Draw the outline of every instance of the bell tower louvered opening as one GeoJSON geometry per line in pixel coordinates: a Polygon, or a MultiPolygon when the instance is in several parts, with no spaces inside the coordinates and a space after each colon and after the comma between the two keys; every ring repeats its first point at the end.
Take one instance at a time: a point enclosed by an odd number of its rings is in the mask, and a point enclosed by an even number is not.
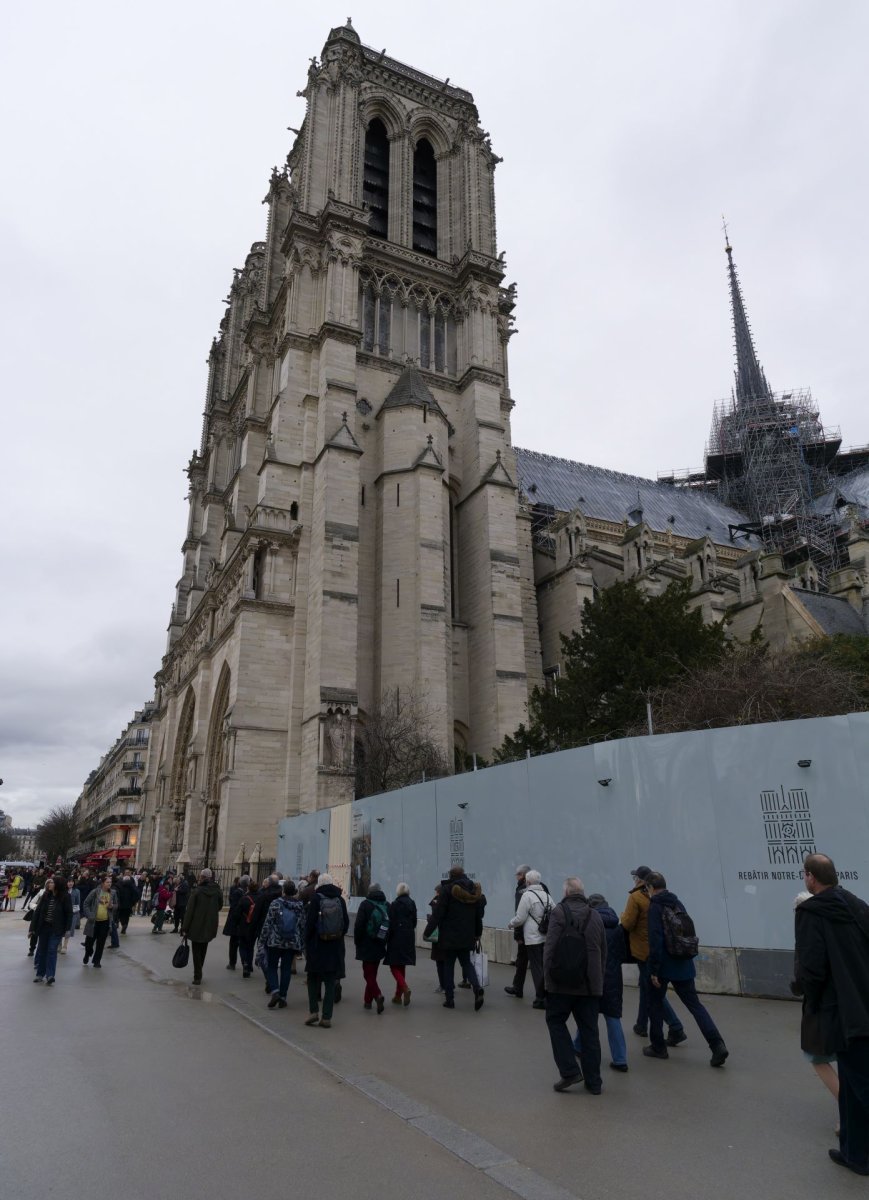
{"type": "Polygon", "coordinates": [[[427,139],[423,138],[417,144],[414,152],[413,169],[413,249],[437,257],[437,177],[436,162],[433,148],[427,139]]]}
{"type": "Polygon", "coordinates": [[[386,130],[382,122],[376,118],[370,122],[366,131],[363,170],[363,198],[369,209],[369,228],[372,235],[384,238],[388,238],[389,172],[390,146],[386,130]]]}

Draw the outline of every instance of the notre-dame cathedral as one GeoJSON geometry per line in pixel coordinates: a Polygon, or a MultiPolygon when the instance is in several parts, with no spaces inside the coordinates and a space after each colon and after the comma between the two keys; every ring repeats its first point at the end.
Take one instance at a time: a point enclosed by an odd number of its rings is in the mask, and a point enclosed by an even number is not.
{"type": "Polygon", "coordinates": [[[738,350],[735,397],[717,412],[705,472],[653,482],[513,447],[508,352],[515,300],[496,241],[494,174],[498,160],[469,93],[364,46],[349,23],[332,30],[305,83],[306,117],[284,165],[268,180],[266,232],[234,273],[225,314],[211,348],[202,441],[189,460],[189,514],[165,657],[159,669],[139,855],[143,862],[229,861],[239,845],[273,847],[277,821],[286,815],[345,802],[353,797],[356,731],[385,691],[424,696],[435,736],[447,754],[490,753],[524,719],[529,691],[560,671],[560,635],[580,625],[582,602],[617,579],[634,578],[650,592],[689,575],[696,602],[710,621],[728,614],[737,637],[756,627],[776,643],[837,631],[865,632],[869,599],[869,477],[865,456],[845,460],[805,395],[774,397],[760,371],[731,259],[730,270],[738,350]],[[757,491],[756,477],[794,454],[811,457],[811,487],[796,472],[793,496],[757,491]],[[801,440],[784,431],[803,420],[801,440]]]}

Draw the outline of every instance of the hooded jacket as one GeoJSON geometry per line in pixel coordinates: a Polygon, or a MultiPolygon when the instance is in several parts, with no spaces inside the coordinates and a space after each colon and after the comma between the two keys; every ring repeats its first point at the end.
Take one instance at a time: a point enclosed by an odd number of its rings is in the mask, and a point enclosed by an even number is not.
{"type": "Polygon", "coordinates": [[[670,981],[683,981],[695,978],[696,972],[693,958],[675,958],[667,952],[664,934],[663,915],[663,907],[673,907],[680,911],[687,911],[676,894],[667,889],[652,895],[648,911],[649,967],[651,976],[670,981]]]}
{"type": "Polygon", "coordinates": [[[387,920],[389,920],[389,905],[382,890],[378,889],[370,889],[367,898],[362,901],[357,912],[354,927],[354,941],[356,949],[356,960],[363,962],[380,962],[386,953],[387,941],[369,936],[368,924],[375,910],[375,904],[379,905],[387,920]]]}
{"type": "Polygon", "coordinates": [[[604,927],[607,950],[606,963],[600,1009],[601,1014],[606,1017],[621,1018],[623,1005],[623,988],[622,965],[624,949],[624,937],[617,914],[609,905],[600,904],[593,907],[600,917],[604,927]]]}
{"type": "Polygon", "coordinates": [[[211,941],[218,935],[219,915],[223,902],[222,892],[218,884],[212,880],[198,885],[192,892],[185,910],[182,925],[182,932],[191,942],[201,943],[211,941]]]}
{"type": "Polygon", "coordinates": [[[797,984],[803,989],[805,1013],[817,1015],[822,1050],[812,1047],[812,1052],[830,1054],[845,1050],[854,1039],[869,1038],[869,905],[840,887],[831,887],[801,903],[795,912],[795,932],[797,967],[797,984]]]}
{"type": "Polygon", "coordinates": [[[445,881],[442,885],[427,925],[425,933],[430,934],[436,927],[439,931],[438,944],[441,951],[472,950],[482,934],[486,901],[481,884],[472,882],[465,874],[445,881]]]}

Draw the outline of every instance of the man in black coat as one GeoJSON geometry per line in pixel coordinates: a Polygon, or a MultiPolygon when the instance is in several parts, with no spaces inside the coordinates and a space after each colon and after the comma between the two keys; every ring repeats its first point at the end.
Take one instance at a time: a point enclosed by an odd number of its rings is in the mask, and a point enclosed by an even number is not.
{"type": "Polygon", "coordinates": [[[126,870],[117,887],[119,907],[118,908],[118,922],[121,934],[126,935],[129,921],[138,900],[138,890],[130,872],[126,870]]]}
{"type": "Polygon", "coordinates": [[[796,954],[798,962],[798,983],[802,988],[807,1012],[818,1015],[824,1053],[837,1054],[839,1075],[840,1147],[829,1151],[830,1159],[858,1174],[869,1177],[869,905],[839,886],[833,861],[825,855],[812,854],[804,862],[804,878],[811,897],[797,907],[795,919],[796,954]]]}
{"type": "Polygon", "coordinates": [[[443,975],[445,996],[444,1007],[454,1008],[454,980],[455,962],[459,961],[475,995],[474,1011],[480,1011],[484,1002],[484,992],[470,958],[471,953],[482,934],[486,900],[480,884],[472,882],[460,865],[450,868],[448,879],[442,884],[425,931],[426,936],[438,929],[438,947],[444,954],[444,970],[443,975]]]}

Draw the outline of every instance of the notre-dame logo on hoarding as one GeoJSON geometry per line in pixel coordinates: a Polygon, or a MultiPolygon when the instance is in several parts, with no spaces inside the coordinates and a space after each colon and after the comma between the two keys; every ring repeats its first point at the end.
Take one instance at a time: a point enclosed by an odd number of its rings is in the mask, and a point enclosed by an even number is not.
{"type": "Polygon", "coordinates": [[[760,794],[769,862],[776,865],[793,864],[800,866],[808,855],[816,852],[813,827],[807,792],[801,788],[785,790],[781,785],[778,790],[764,790],[760,794]]]}

